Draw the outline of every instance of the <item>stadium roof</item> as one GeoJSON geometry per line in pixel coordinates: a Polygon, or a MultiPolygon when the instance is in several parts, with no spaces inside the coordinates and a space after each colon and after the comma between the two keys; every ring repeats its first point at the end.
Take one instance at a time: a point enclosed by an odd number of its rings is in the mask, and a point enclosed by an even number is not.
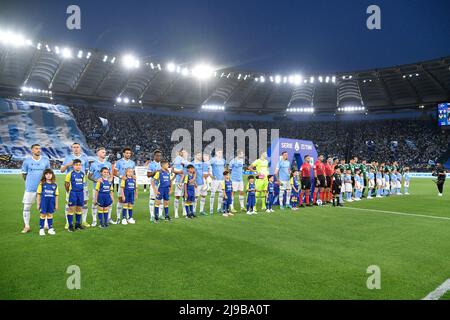
{"type": "Polygon", "coordinates": [[[89,102],[105,102],[134,105],[171,107],[177,110],[181,107],[197,109],[202,106],[209,110],[223,110],[239,112],[274,113],[297,112],[334,113],[348,111],[379,111],[431,105],[450,100],[450,56],[423,62],[377,69],[321,75],[289,75],[267,74],[231,69],[215,69],[206,65],[190,66],[154,61],[150,58],[136,58],[131,55],[117,55],[97,50],[61,47],[45,43],[33,43],[22,38],[6,37],[0,31],[0,94],[11,96],[53,97],[58,101],[82,100],[89,102]]]}

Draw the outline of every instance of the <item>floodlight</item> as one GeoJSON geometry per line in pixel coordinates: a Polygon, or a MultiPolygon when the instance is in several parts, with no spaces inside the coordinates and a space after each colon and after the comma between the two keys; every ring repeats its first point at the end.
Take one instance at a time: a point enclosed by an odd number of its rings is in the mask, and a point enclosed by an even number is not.
{"type": "Polygon", "coordinates": [[[126,96],[123,100],[124,103],[127,104],[129,103],[129,98],[127,97],[126,96]]]}
{"type": "Polygon", "coordinates": [[[173,63],[168,63],[166,67],[169,72],[174,72],[176,68],[175,64],[173,63]]]}
{"type": "Polygon", "coordinates": [[[130,54],[125,54],[127,55],[123,56],[122,61],[125,67],[130,69],[134,68],[138,68],[139,66],[139,62],[134,56],[130,54]]]}
{"type": "Polygon", "coordinates": [[[192,74],[199,79],[206,79],[212,76],[213,72],[213,68],[210,66],[206,64],[198,64],[200,65],[196,65],[192,70],[192,74]]]}
{"type": "Polygon", "coordinates": [[[66,47],[67,48],[63,48],[62,50],[62,54],[63,58],[70,58],[72,57],[72,53],[70,49],[66,47]]]}
{"type": "Polygon", "coordinates": [[[281,77],[282,76],[278,75],[276,76],[275,77],[275,83],[279,84],[281,81],[281,77]]]}

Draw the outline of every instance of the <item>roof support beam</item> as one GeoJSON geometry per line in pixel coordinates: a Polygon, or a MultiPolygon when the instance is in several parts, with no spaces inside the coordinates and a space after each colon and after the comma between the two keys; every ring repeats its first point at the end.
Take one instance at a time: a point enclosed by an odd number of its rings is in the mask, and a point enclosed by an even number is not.
{"type": "Polygon", "coordinates": [[[50,89],[52,89],[54,81],[55,80],[57,76],[60,72],[64,64],[64,60],[61,60],[53,76],[52,77],[48,87],[50,89]]]}

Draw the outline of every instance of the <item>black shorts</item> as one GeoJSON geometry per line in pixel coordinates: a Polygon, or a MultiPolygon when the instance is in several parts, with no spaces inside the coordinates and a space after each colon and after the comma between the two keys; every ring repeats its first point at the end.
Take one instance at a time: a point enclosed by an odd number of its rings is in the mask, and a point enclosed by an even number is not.
{"type": "Polygon", "coordinates": [[[310,190],[311,188],[311,181],[310,177],[306,177],[301,179],[301,186],[302,190],[310,190]]]}
{"type": "Polygon", "coordinates": [[[332,180],[331,176],[326,176],[327,189],[328,188],[332,187],[331,186],[331,182],[332,180]]]}
{"type": "Polygon", "coordinates": [[[335,195],[339,195],[341,192],[341,186],[334,185],[332,189],[332,194],[335,195]]]}
{"type": "MultiPolygon", "coordinates": [[[[318,174],[317,179],[320,183],[320,185],[318,185],[319,188],[324,188],[326,183],[326,180],[324,175],[319,175],[318,174]]],[[[316,185],[317,186],[317,182],[316,185]]]]}

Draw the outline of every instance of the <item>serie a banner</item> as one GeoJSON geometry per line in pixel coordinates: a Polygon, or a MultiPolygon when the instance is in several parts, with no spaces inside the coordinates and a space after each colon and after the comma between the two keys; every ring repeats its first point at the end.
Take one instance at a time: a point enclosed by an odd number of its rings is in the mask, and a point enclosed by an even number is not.
{"type": "Polygon", "coordinates": [[[95,156],[88,147],[84,136],[79,129],[70,108],[66,106],[35,102],[6,99],[0,99],[0,155],[12,155],[12,160],[21,160],[31,154],[30,147],[33,143],[38,143],[42,146],[42,154],[54,160],[63,160],[71,151],[71,146],[73,142],[79,142],[85,154],[89,156],[95,156]]]}

